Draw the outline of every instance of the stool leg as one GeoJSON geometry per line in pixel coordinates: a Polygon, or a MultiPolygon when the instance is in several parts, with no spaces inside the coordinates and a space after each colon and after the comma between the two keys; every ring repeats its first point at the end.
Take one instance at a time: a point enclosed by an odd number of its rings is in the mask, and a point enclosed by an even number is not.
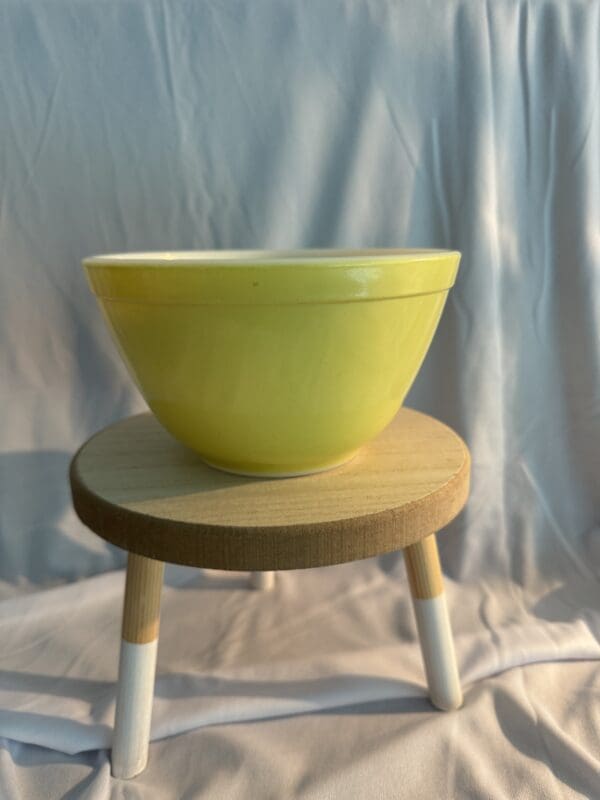
{"type": "Polygon", "coordinates": [[[160,603],[164,566],[161,562],[130,553],[128,558],[123,617],[122,636],[114,734],[112,748],[112,775],[118,778],[132,778],[144,770],[147,761],[153,698],[159,623],[160,603]]]}
{"type": "Polygon", "coordinates": [[[275,581],[275,571],[255,571],[250,574],[250,584],[252,588],[260,590],[270,590],[274,587],[275,581]]]}
{"type": "Polygon", "coordinates": [[[431,701],[435,706],[443,710],[451,710],[460,707],[462,703],[462,695],[449,619],[435,533],[406,548],[404,552],[423,659],[431,701]]]}

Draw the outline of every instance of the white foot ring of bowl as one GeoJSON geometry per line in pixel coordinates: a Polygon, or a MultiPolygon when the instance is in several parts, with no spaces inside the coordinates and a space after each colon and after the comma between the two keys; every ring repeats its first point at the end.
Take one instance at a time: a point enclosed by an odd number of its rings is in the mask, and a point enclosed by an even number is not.
{"type": "Polygon", "coordinates": [[[300,471],[284,472],[252,472],[228,468],[209,461],[201,457],[205,464],[213,468],[226,473],[248,477],[259,478],[285,478],[306,476],[332,470],[350,462],[358,454],[359,450],[356,450],[348,457],[334,464],[319,468],[300,471]]]}

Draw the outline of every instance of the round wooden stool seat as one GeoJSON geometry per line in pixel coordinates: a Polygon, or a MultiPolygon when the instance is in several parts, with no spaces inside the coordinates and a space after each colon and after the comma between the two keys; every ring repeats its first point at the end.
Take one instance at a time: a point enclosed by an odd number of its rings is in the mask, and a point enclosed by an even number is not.
{"type": "Polygon", "coordinates": [[[449,427],[426,415],[403,407],[382,434],[364,447],[352,461],[328,472],[293,478],[252,478],[228,474],[207,466],[199,457],[172,438],[149,413],[134,416],[106,428],[86,442],[73,459],[70,476],[74,505],[81,520],[98,535],[127,551],[161,561],[226,570],[274,570],[316,567],[364,558],[405,548],[441,529],[457,515],[468,498],[470,457],[466,445],[449,427]]]}

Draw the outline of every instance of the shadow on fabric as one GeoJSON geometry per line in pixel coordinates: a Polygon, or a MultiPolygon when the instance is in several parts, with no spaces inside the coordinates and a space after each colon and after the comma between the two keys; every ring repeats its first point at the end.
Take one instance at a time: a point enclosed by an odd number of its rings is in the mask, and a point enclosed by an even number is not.
{"type": "Polygon", "coordinates": [[[118,550],[96,539],[76,518],[72,508],[68,476],[68,469],[72,453],[56,450],[38,450],[27,452],[9,452],[0,455],[0,580],[13,583],[24,580],[35,584],[56,583],[88,576],[124,564],[125,558],[118,550]]]}

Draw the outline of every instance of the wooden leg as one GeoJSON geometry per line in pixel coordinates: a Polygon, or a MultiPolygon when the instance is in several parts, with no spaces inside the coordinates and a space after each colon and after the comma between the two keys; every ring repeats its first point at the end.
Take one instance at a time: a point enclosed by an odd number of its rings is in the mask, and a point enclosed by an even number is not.
{"type": "Polygon", "coordinates": [[[117,778],[132,778],[144,770],[147,761],[153,698],[159,624],[160,602],[164,567],[164,563],[130,553],[128,559],[123,616],[122,637],[114,734],[112,748],[112,775],[117,778]]]}
{"type": "Polygon", "coordinates": [[[424,665],[428,683],[431,702],[437,707],[443,710],[451,710],[460,707],[462,703],[462,695],[446,601],[436,539],[434,534],[408,547],[404,551],[424,665]]]}
{"type": "Polygon", "coordinates": [[[270,590],[274,587],[275,581],[275,572],[271,571],[255,571],[250,574],[250,584],[252,588],[262,590],[270,590]]]}

